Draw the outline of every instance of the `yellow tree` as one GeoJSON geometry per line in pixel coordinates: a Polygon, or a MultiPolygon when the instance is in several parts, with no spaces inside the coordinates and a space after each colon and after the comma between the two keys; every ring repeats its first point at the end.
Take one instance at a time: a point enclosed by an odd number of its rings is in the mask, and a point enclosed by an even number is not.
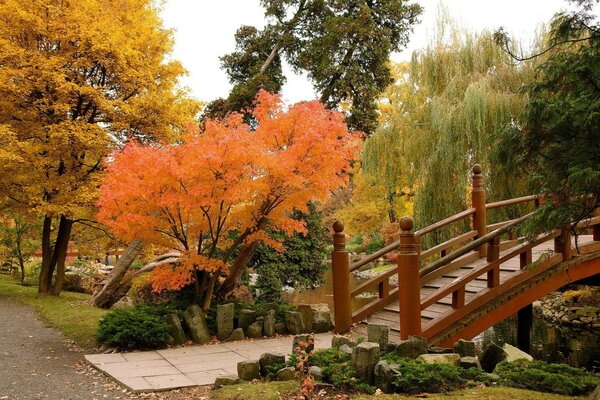
{"type": "Polygon", "coordinates": [[[43,220],[41,247],[43,256],[39,288],[40,293],[60,293],[64,276],[64,262],[73,224],[87,216],[96,199],[103,158],[113,149],[132,139],[147,142],[161,141],[166,142],[177,139],[185,123],[192,120],[197,110],[197,103],[187,98],[185,92],[178,87],[178,79],[184,72],[181,64],[167,59],[173,44],[171,31],[164,29],[153,0],[0,0],[0,127],[0,200],[0,207],[8,206],[23,213],[39,215],[43,220]],[[51,280],[56,269],[56,278],[53,285],[51,280]]]}

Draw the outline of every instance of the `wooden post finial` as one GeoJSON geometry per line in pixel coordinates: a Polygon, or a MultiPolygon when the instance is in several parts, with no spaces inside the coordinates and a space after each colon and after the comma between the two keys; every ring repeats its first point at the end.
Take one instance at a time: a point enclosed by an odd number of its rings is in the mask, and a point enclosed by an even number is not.
{"type": "Polygon", "coordinates": [[[344,226],[342,222],[340,221],[335,221],[333,225],[333,229],[336,233],[340,233],[343,232],[344,228],[344,226]]]}
{"type": "Polygon", "coordinates": [[[481,165],[479,164],[474,164],[472,170],[473,174],[479,175],[482,174],[483,170],[481,165]]]}
{"type": "Polygon", "coordinates": [[[410,231],[412,230],[414,226],[414,222],[412,218],[408,216],[405,216],[400,219],[400,227],[402,231],[410,231]]]}

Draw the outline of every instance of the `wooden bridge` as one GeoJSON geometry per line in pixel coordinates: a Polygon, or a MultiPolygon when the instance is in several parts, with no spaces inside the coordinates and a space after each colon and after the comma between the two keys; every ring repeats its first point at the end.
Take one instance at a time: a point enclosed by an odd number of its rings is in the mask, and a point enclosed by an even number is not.
{"type": "Polygon", "coordinates": [[[515,237],[514,228],[529,217],[531,213],[515,219],[488,225],[487,214],[489,210],[533,203],[533,207],[539,207],[541,198],[535,195],[486,204],[482,168],[477,164],[473,168],[471,199],[473,207],[413,233],[413,220],[405,216],[400,222],[400,237],[398,241],[352,264],[346,249],[342,223],[334,223],[334,250],[332,256],[335,330],[340,333],[350,331],[366,333],[366,322],[384,324],[390,326],[392,338],[404,339],[412,335],[424,336],[432,344],[450,347],[458,338],[470,339],[491,326],[527,307],[536,300],[567,284],[600,274],[600,215],[580,222],[576,227],[581,233],[576,240],[570,236],[570,229],[559,229],[531,240],[515,237]],[[352,289],[350,273],[393,251],[397,251],[397,265],[352,289]],[[420,244],[423,237],[470,218],[471,230],[421,252],[420,244]],[[357,309],[352,309],[352,300],[375,291],[377,296],[357,309]],[[389,279],[397,275],[397,285],[393,285],[389,279]]]}

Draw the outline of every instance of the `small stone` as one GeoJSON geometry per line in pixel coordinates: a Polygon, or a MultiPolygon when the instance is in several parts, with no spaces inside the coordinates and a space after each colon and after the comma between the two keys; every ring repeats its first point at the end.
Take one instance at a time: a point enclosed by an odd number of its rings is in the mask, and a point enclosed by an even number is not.
{"type": "Polygon", "coordinates": [[[475,357],[476,353],[476,349],[475,344],[473,341],[469,341],[461,339],[454,344],[454,352],[458,354],[462,357],[475,357]]]}
{"type": "Polygon", "coordinates": [[[296,335],[301,334],[305,332],[305,328],[302,321],[302,316],[299,312],[289,311],[285,313],[285,319],[286,327],[289,333],[296,335]]]}
{"type": "Polygon", "coordinates": [[[253,323],[247,328],[247,336],[250,338],[254,338],[254,339],[262,337],[263,328],[263,324],[264,322],[260,320],[258,320],[253,323]]]}
{"type": "Polygon", "coordinates": [[[467,357],[461,357],[460,359],[459,366],[465,369],[474,368],[476,368],[481,369],[481,365],[477,357],[465,356],[467,357]]]}
{"type": "Polygon", "coordinates": [[[170,336],[172,339],[172,345],[178,345],[183,344],[188,340],[185,334],[178,315],[174,313],[170,313],[163,316],[163,320],[169,324],[170,328],[170,336]]]}
{"type": "Polygon", "coordinates": [[[358,344],[353,350],[352,359],[352,365],[358,374],[365,383],[372,384],[374,380],[374,373],[375,365],[379,362],[380,350],[379,344],[368,342],[358,344]]]}
{"type": "Polygon", "coordinates": [[[415,336],[411,336],[408,340],[404,340],[399,342],[396,348],[396,352],[399,356],[407,358],[414,359],[423,354],[427,354],[428,348],[427,342],[425,338],[415,336]]]}
{"type": "Polygon", "coordinates": [[[429,348],[428,351],[429,354],[450,354],[454,353],[453,349],[448,348],[436,347],[435,346],[429,348]]]}
{"type": "Polygon", "coordinates": [[[185,310],[184,315],[184,320],[188,328],[191,338],[195,343],[204,344],[209,342],[211,338],[207,322],[203,310],[197,305],[191,305],[185,310]]]}
{"type": "Polygon", "coordinates": [[[353,349],[349,346],[346,344],[341,345],[338,349],[340,353],[349,354],[351,355],[353,353],[353,349]]]}
{"type": "Polygon", "coordinates": [[[247,361],[242,361],[238,362],[237,367],[238,375],[241,380],[246,381],[251,381],[260,377],[260,366],[258,360],[249,360],[247,361]]]}
{"type": "Polygon", "coordinates": [[[331,347],[334,348],[338,348],[343,345],[347,345],[350,347],[354,347],[356,346],[356,342],[348,337],[347,336],[339,335],[334,335],[332,338],[331,347]]]}
{"type": "Polygon", "coordinates": [[[226,375],[224,376],[220,376],[216,378],[214,384],[215,388],[219,388],[223,386],[232,385],[236,384],[240,382],[240,379],[235,375],[226,375]]]}
{"type": "Polygon", "coordinates": [[[323,373],[321,368],[317,366],[312,366],[310,367],[309,368],[309,374],[315,381],[322,382],[323,380],[323,373]]]}
{"type": "Polygon", "coordinates": [[[417,359],[429,364],[448,364],[458,366],[460,363],[460,355],[456,354],[421,354],[417,359]]]}
{"type": "Polygon", "coordinates": [[[257,315],[255,311],[253,310],[247,309],[243,309],[239,311],[238,320],[238,328],[242,328],[245,334],[246,333],[247,335],[247,330],[250,325],[256,321],[256,317],[257,315]]]}
{"type": "Polygon", "coordinates": [[[296,372],[294,368],[292,367],[287,367],[280,369],[276,374],[277,380],[282,381],[288,381],[296,379],[296,372]]]}
{"type": "Polygon", "coordinates": [[[390,342],[389,341],[386,345],[385,350],[386,348],[386,352],[391,352],[395,353],[397,349],[398,345],[398,343],[390,342]]]}
{"type": "Polygon", "coordinates": [[[390,365],[387,361],[381,360],[375,365],[374,374],[374,386],[378,388],[385,393],[393,393],[394,389],[394,380],[401,376],[400,367],[399,365],[390,365]]]}
{"type": "Polygon", "coordinates": [[[265,336],[269,337],[274,336],[276,331],[275,329],[276,315],[276,311],[274,310],[268,310],[266,315],[265,316],[263,322],[264,320],[263,332],[265,336]]]}
{"type": "Polygon", "coordinates": [[[388,342],[389,332],[389,328],[387,325],[377,324],[368,324],[367,329],[368,338],[368,342],[377,343],[379,344],[381,349],[385,349],[388,342]]]}
{"type": "Polygon", "coordinates": [[[236,341],[245,339],[245,337],[244,332],[242,328],[239,328],[235,329],[226,341],[236,341]]]}
{"type": "Polygon", "coordinates": [[[486,373],[485,375],[491,380],[495,382],[499,380],[500,380],[500,376],[498,374],[490,373],[486,373]]]}
{"type": "Polygon", "coordinates": [[[276,322],[274,325],[275,332],[280,335],[286,335],[288,332],[286,326],[287,325],[283,322],[276,322]]]}
{"type": "Polygon", "coordinates": [[[234,329],[234,316],[235,308],[233,303],[229,303],[227,304],[217,305],[216,326],[217,324],[217,336],[219,340],[224,340],[228,338],[232,333],[234,329]]]}
{"type": "Polygon", "coordinates": [[[314,350],[314,339],[313,335],[307,334],[297,335],[293,338],[292,349],[292,353],[297,351],[298,348],[302,350],[307,353],[309,353],[314,350]]]}
{"type": "Polygon", "coordinates": [[[259,359],[260,371],[261,376],[267,376],[268,372],[268,367],[276,365],[285,365],[285,355],[280,353],[268,352],[262,354],[259,359]]]}

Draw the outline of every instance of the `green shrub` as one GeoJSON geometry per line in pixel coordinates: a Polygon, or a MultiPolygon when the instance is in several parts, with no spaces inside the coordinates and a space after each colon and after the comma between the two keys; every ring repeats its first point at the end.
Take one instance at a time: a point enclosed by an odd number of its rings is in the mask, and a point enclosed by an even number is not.
{"type": "Polygon", "coordinates": [[[119,309],[112,311],[104,316],[100,321],[97,332],[97,337],[98,341],[112,347],[116,347],[120,349],[149,349],[160,348],[165,346],[169,337],[170,327],[161,317],[157,311],[147,306],[138,306],[128,309],[119,309]]]}
{"type": "Polygon", "coordinates": [[[341,353],[337,348],[314,351],[309,361],[309,365],[321,367],[324,380],[333,384],[338,387],[344,387],[371,394],[374,393],[376,388],[363,382],[352,367],[351,362],[351,356],[345,353],[341,353]]]}
{"type": "Polygon", "coordinates": [[[498,365],[494,372],[501,377],[499,383],[503,385],[518,388],[565,395],[574,396],[584,395],[592,392],[596,386],[600,384],[600,376],[586,371],[563,364],[551,364],[540,361],[527,362],[525,361],[518,361],[511,363],[503,362],[498,365]]]}

